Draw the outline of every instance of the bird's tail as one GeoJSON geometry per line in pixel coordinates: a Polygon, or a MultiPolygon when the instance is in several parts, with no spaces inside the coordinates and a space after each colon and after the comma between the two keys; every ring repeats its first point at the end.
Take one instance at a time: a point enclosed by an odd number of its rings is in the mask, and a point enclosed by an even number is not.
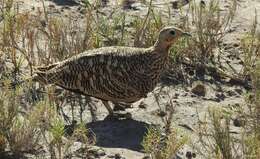
{"type": "Polygon", "coordinates": [[[56,63],[48,66],[41,67],[37,67],[36,70],[35,72],[34,70],[34,74],[31,79],[33,80],[31,81],[39,82],[45,84],[51,84],[56,82],[59,77],[58,78],[59,74],[58,75],[57,71],[53,70],[51,70],[59,64],[56,63]]]}
{"type": "Polygon", "coordinates": [[[29,83],[30,81],[35,82],[39,82],[43,84],[47,84],[54,83],[53,81],[57,78],[53,72],[51,71],[50,70],[56,66],[58,65],[56,64],[52,64],[52,65],[41,67],[39,67],[35,68],[34,74],[31,76],[22,80],[14,82],[0,82],[0,87],[14,88],[21,85],[25,83],[29,83]]]}

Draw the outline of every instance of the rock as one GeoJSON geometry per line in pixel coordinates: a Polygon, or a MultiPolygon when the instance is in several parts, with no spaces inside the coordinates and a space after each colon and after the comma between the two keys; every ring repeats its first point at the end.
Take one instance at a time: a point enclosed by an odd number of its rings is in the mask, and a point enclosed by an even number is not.
{"type": "Polygon", "coordinates": [[[191,97],[197,97],[195,94],[191,94],[191,97]]]}
{"type": "Polygon", "coordinates": [[[151,157],[149,156],[145,156],[141,159],[151,159],[151,157]]]}
{"type": "Polygon", "coordinates": [[[163,117],[167,115],[167,113],[166,112],[162,110],[158,110],[156,113],[156,115],[160,116],[158,117],[163,117]]]}
{"type": "Polygon", "coordinates": [[[106,154],[104,150],[103,149],[99,149],[97,152],[98,156],[105,156],[106,154]]]}
{"type": "Polygon", "coordinates": [[[233,122],[234,126],[239,127],[241,127],[245,125],[245,121],[241,119],[237,118],[233,120],[233,122]]]}
{"type": "Polygon", "coordinates": [[[67,10],[69,10],[72,9],[68,6],[64,6],[60,9],[67,10]]]}
{"type": "Polygon", "coordinates": [[[46,27],[47,25],[47,23],[45,19],[41,19],[40,22],[40,24],[43,26],[41,27],[46,27]]]}
{"type": "Polygon", "coordinates": [[[178,9],[188,4],[189,2],[189,0],[188,1],[186,0],[176,0],[170,3],[172,3],[172,8],[177,9],[178,9]]]}
{"type": "Polygon", "coordinates": [[[235,43],[234,42],[233,47],[239,47],[241,45],[239,43],[235,43]]]}
{"type": "Polygon", "coordinates": [[[110,155],[112,154],[106,156],[109,158],[114,158],[114,155],[110,155]]]}
{"type": "Polygon", "coordinates": [[[114,157],[116,158],[114,159],[126,159],[119,154],[120,153],[116,153],[114,157]]]}
{"type": "Polygon", "coordinates": [[[227,97],[222,93],[216,93],[216,97],[221,100],[223,100],[227,97]]]}
{"type": "Polygon", "coordinates": [[[51,8],[55,8],[55,5],[51,4],[50,3],[48,7],[51,8]]]}
{"type": "Polygon", "coordinates": [[[148,108],[147,107],[147,104],[142,101],[139,105],[139,108],[144,109],[148,108]]]}
{"type": "Polygon", "coordinates": [[[236,88],[235,91],[239,94],[241,95],[243,92],[244,91],[240,88],[236,88]]]}
{"type": "Polygon", "coordinates": [[[190,126],[186,124],[177,124],[180,126],[187,129],[187,130],[194,131],[194,129],[190,126]]]}
{"type": "Polygon", "coordinates": [[[91,155],[97,157],[95,158],[99,157],[104,156],[106,155],[105,151],[101,148],[94,146],[92,147],[87,151],[91,154],[91,155]]]}
{"type": "Polygon", "coordinates": [[[196,82],[193,86],[191,90],[191,92],[199,96],[205,96],[206,94],[206,89],[204,85],[205,84],[203,84],[200,82],[196,82]]]}
{"type": "Polygon", "coordinates": [[[237,95],[236,92],[235,92],[231,90],[230,90],[226,92],[228,96],[231,96],[229,97],[237,95]]]}
{"type": "Polygon", "coordinates": [[[135,0],[122,0],[121,3],[121,4],[124,10],[125,9],[136,9],[134,8],[133,8],[132,4],[136,3],[135,2],[135,0]]]}
{"type": "Polygon", "coordinates": [[[86,14],[87,13],[87,9],[85,8],[81,8],[79,12],[82,14],[86,14]]]}
{"type": "Polygon", "coordinates": [[[196,154],[190,151],[187,151],[186,154],[187,159],[189,159],[196,158],[196,154]]]}
{"type": "Polygon", "coordinates": [[[189,76],[194,76],[195,74],[194,70],[191,70],[188,72],[189,76]]]}

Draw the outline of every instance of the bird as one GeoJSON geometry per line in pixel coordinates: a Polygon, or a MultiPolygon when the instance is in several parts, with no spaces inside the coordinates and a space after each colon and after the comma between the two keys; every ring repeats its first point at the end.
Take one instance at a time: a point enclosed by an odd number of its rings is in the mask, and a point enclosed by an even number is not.
{"type": "Polygon", "coordinates": [[[143,98],[146,98],[148,93],[154,89],[159,81],[161,76],[167,65],[170,47],[180,38],[184,36],[191,36],[191,34],[173,26],[166,26],[161,29],[157,39],[153,46],[147,48],[143,48],[123,46],[108,46],[85,51],[62,61],[47,66],[39,67],[34,71],[33,80],[47,85],[52,84],[56,85],[70,91],[93,97],[100,99],[108,111],[110,116],[114,116],[115,114],[109,103],[109,101],[113,103],[133,103],[138,101],[143,98]]]}

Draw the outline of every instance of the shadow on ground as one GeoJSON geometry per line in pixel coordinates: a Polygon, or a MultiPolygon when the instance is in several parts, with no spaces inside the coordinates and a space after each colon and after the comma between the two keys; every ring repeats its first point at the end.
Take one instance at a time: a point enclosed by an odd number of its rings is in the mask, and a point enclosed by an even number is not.
{"type": "Polygon", "coordinates": [[[75,6],[80,4],[78,3],[73,0],[52,0],[52,2],[53,2],[57,5],[62,5],[75,6]]]}
{"type": "Polygon", "coordinates": [[[124,148],[136,151],[141,151],[142,149],[141,143],[146,133],[149,126],[149,124],[131,119],[119,120],[106,120],[89,123],[86,126],[92,130],[95,133],[97,141],[96,142],[96,146],[98,146],[110,148],[124,148]]]}

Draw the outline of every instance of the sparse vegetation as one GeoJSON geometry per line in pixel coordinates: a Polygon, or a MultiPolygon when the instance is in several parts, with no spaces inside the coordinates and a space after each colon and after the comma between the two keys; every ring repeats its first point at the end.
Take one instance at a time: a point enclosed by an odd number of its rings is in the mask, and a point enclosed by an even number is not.
{"type": "Polygon", "coordinates": [[[199,139],[199,143],[197,144],[201,144],[197,150],[200,155],[204,156],[204,158],[225,159],[229,159],[242,158],[241,153],[237,153],[242,150],[239,144],[239,139],[231,133],[230,126],[231,128],[231,114],[223,109],[215,108],[213,107],[209,109],[209,116],[201,121],[200,122],[198,131],[199,139]],[[209,121],[207,122],[202,122],[204,121],[209,121]]]}
{"type": "Polygon", "coordinates": [[[237,108],[237,112],[229,110],[227,111],[223,109],[209,109],[209,118],[202,121],[209,121],[210,123],[201,122],[199,129],[199,134],[200,138],[199,143],[202,145],[198,152],[203,155],[210,154],[205,156],[207,158],[230,159],[235,158],[256,159],[260,157],[259,140],[260,133],[259,124],[260,118],[259,120],[260,87],[259,83],[260,75],[259,40],[259,36],[257,32],[257,16],[249,33],[241,41],[242,45],[242,49],[244,58],[244,64],[243,73],[244,77],[251,81],[252,88],[245,96],[246,105],[241,105],[241,107],[237,108]],[[232,117],[230,117],[236,113],[238,117],[237,122],[239,122],[242,130],[240,134],[233,134],[230,128],[231,126],[232,117]],[[212,127],[208,126],[212,124],[212,127]]]}
{"type": "Polygon", "coordinates": [[[157,129],[159,128],[150,127],[144,139],[142,144],[144,148],[144,151],[150,155],[152,159],[164,159],[175,158],[179,150],[187,143],[188,139],[189,138],[185,135],[181,137],[182,136],[179,135],[184,133],[177,129],[173,129],[166,135],[162,135],[163,131],[164,130],[157,129]]]}
{"type": "MultiPolygon", "coordinates": [[[[215,51],[217,47],[218,48],[220,43],[229,30],[236,11],[237,5],[237,0],[233,0],[229,2],[230,4],[228,8],[224,13],[221,8],[219,0],[210,0],[208,3],[202,2],[200,4],[192,0],[190,4],[189,8],[187,12],[182,11],[183,13],[183,17],[181,22],[181,26],[187,30],[191,31],[193,38],[186,43],[180,42],[181,46],[186,46],[180,50],[178,48],[178,54],[184,58],[188,58],[191,63],[208,64],[209,62],[214,63],[219,58],[215,57],[215,51]]],[[[180,46],[173,47],[173,54],[175,49],[180,46]]]]}
{"type": "MultiPolygon", "coordinates": [[[[164,26],[178,23],[179,27],[191,32],[194,37],[190,40],[181,38],[170,50],[171,65],[179,65],[178,69],[174,69],[175,73],[182,73],[186,71],[182,66],[187,64],[193,69],[204,67],[213,64],[214,75],[223,73],[218,71],[218,65],[215,65],[223,54],[218,52],[222,50],[221,45],[223,39],[228,33],[237,9],[238,0],[231,0],[228,7],[222,8],[220,0],[211,0],[205,4],[191,1],[188,7],[180,11],[182,16],[181,21],[176,22],[172,17],[170,8],[166,14],[157,9],[153,0],[140,2],[147,8],[147,13],[142,16],[129,14],[123,9],[132,9],[126,1],[122,1],[123,7],[116,7],[107,15],[99,10],[102,5],[101,1],[96,1],[92,4],[89,0],[84,0],[80,10],[84,15],[82,20],[78,21],[71,15],[66,16],[53,15],[50,7],[46,6],[46,1],[42,0],[42,9],[38,8],[31,12],[21,11],[18,4],[12,0],[0,0],[0,158],[10,156],[17,158],[32,154],[40,158],[47,154],[52,158],[70,158],[74,155],[71,149],[76,142],[81,141],[81,149],[85,158],[88,154],[88,148],[95,143],[95,139],[89,138],[90,133],[83,123],[78,124],[73,128],[73,132],[68,135],[67,123],[75,121],[74,106],[80,106],[80,121],[83,122],[82,115],[85,108],[89,102],[89,98],[62,91],[56,91],[54,87],[49,88],[34,83],[18,84],[32,75],[35,67],[51,64],[90,49],[104,46],[123,45],[141,47],[148,47],[154,44],[159,30],[164,26]],[[64,104],[70,105],[72,113],[71,117],[60,115],[64,104]],[[6,87],[12,85],[12,89],[6,87]],[[42,150],[46,151],[43,155],[42,150]],[[63,118],[67,119],[65,123],[63,118]]],[[[235,159],[239,158],[252,159],[260,159],[260,116],[260,62],[260,36],[257,32],[257,15],[251,29],[242,39],[240,45],[243,59],[242,63],[243,67],[237,78],[247,82],[251,86],[246,95],[246,102],[239,110],[245,124],[241,126],[241,134],[235,134],[231,132],[233,116],[236,112],[213,108],[208,111],[205,120],[209,122],[200,121],[198,131],[200,149],[197,149],[197,153],[206,158],[225,159],[235,159]]],[[[174,111],[174,102],[170,101],[161,109],[166,115],[162,118],[163,128],[150,127],[142,143],[145,153],[149,154],[152,159],[168,159],[176,155],[181,148],[190,140],[184,132],[174,127],[172,123],[174,111]]],[[[159,98],[156,103],[160,105],[159,98]]]]}

